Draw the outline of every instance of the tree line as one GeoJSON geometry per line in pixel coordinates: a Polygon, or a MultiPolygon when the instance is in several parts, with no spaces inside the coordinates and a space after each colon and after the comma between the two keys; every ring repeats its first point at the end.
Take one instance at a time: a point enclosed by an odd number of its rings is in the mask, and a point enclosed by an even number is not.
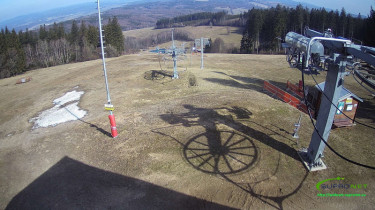
{"type": "Polygon", "coordinates": [[[223,12],[210,13],[212,12],[203,12],[185,15],[179,16],[172,18],[164,18],[157,21],[155,29],[170,28],[176,27],[193,26],[203,25],[218,26],[243,26],[244,22],[244,18],[243,14],[237,15],[228,15],[227,12],[221,11],[223,12]]]}
{"type": "MultiPolygon", "coordinates": [[[[140,51],[142,49],[147,49],[150,47],[155,47],[161,44],[172,41],[172,35],[171,31],[164,31],[156,34],[152,34],[144,38],[142,38],[127,36],[125,39],[125,48],[126,46],[125,52],[128,53],[136,53],[140,51]]],[[[174,32],[174,39],[176,40],[189,42],[190,41],[194,41],[194,40],[191,35],[192,34],[187,33],[187,32],[176,29],[174,32]]]]}
{"type": "Polygon", "coordinates": [[[244,29],[240,52],[243,53],[277,53],[281,52],[280,45],[281,39],[284,39],[285,35],[290,31],[296,32],[302,34],[305,27],[307,27],[322,32],[329,28],[331,29],[336,37],[341,36],[360,42],[365,45],[371,46],[375,46],[375,15],[374,10],[371,8],[369,17],[363,18],[360,14],[356,17],[353,16],[347,13],[344,8],[339,12],[338,10],[334,11],[328,11],[323,8],[317,9],[311,9],[305,8],[301,5],[296,6],[296,8],[289,8],[278,5],[276,8],[266,9],[251,9],[244,15],[248,18],[244,29]]]}
{"type": "MultiPolygon", "coordinates": [[[[55,23],[51,26],[41,25],[38,30],[29,30],[16,32],[14,29],[10,31],[7,27],[1,29],[0,38],[0,79],[13,76],[35,68],[47,67],[75,62],[85,61],[100,58],[99,41],[99,31],[96,26],[88,25],[83,21],[79,23],[74,19],[69,30],[65,29],[64,25],[55,23]]],[[[106,47],[106,52],[109,57],[122,55],[124,48],[124,37],[120,26],[116,17],[109,19],[108,24],[103,27],[105,36],[104,38],[106,47]]]]}

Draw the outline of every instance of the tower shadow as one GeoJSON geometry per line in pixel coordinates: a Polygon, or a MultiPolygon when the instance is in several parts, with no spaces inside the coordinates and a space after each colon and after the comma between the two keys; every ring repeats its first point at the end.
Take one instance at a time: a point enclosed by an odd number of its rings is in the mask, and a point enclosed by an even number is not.
{"type": "MultiPolygon", "coordinates": [[[[203,127],[205,131],[191,138],[185,143],[164,132],[153,130],[153,132],[170,138],[180,144],[183,149],[183,156],[188,163],[194,168],[204,173],[218,175],[228,182],[270,206],[279,209],[283,209],[283,203],[286,199],[295,194],[299,191],[308,175],[308,171],[302,166],[305,173],[297,187],[289,193],[285,193],[279,196],[270,196],[256,192],[255,187],[278,173],[280,162],[280,153],[300,162],[299,158],[295,149],[284,143],[279,141],[260,131],[243,124],[238,120],[243,120],[250,119],[252,114],[249,110],[240,107],[222,108],[199,108],[192,105],[183,105],[187,112],[179,114],[172,113],[160,115],[161,119],[175,126],[182,126],[186,127],[199,126],[203,127]],[[258,159],[259,152],[254,142],[264,144],[279,153],[279,159],[277,160],[277,165],[271,175],[255,182],[244,182],[236,181],[231,175],[243,173],[251,169],[258,159]],[[222,124],[234,130],[231,131],[218,129],[218,124],[222,124]],[[221,115],[218,110],[224,110],[232,115],[221,115]]],[[[265,131],[271,129],[264,127],[265,131]]],[[[262,126],[256,123],[257,126],[262,126]]]]}
{"type": "Polygon", "coordinates": [[[196,169],[205,173],[216,174],[235,174],[246,170],[252,166],[256,161],[258,157],[258,152],[256,146],[250,138],[237,132],[231,131],[225,131],[212,130],[199,134],[189,140],[183,147],[183,154],[188,163],[196,169]]]}

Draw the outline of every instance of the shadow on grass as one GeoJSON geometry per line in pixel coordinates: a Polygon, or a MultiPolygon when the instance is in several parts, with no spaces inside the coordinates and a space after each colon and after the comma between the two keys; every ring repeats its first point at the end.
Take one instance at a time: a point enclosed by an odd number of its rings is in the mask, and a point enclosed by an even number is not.
{"type": "MultiPolygon", "coordinates": [[[[215,78],[205,78],[206,81],[226,86],[231,87],[254,90],[262,93],[266,93],[270,95],[269,93],[265,92],[263,88],[264,80],[253,78],[229,75],[225,73],[216,71],[215,73],[224,75],[229,77],[227,79],[215,78]]],[[[355,117],[372,120],[373,124],[375,121],[375,104],[370,101],[365,100],[364,102],[360,104],[355,117]]],[[[285,83],[273,81],[268,81],[272,84],[286,91],[286,80],[285,83]]],[[[320,74],[318,71],[309,71],[304,74],[316,74],[314,75],[320,74]]],[[[283,101],[276,97],[275,97],[273,98],[283,101]]]]}
{"type": "MultiPolygon", "coordinates": [[[[359,104],[359,108],[357,109],[356,118],[368,119],[372,120],[373,125],[371,126],[374,126],[375,120],[375,107],[374,98],[372,101],[368,100],[364,100],[363,102],[359,104]]],[[[360,121],[359,119],[358,121],[360,121]]]]}
{"type": "Polygon", "coordinates": [[[238,34],[243,35],[243,30],[245,29],[241,28],[239,28],[235,30],[230,31],[232,32],[230,33],[234,33],[238,34]]]}
{"type": "Polygon", "coordinates": [[[101,128],[94,124],[87,122],[83,120],[77,116],[75,114],[65,107],[63,108],[78,120],[81,122],[82,122],[88,125],[93,128],[94,128],[101,133],[109,137],[112,137],[112,134],[111,133],[107,131],[102,128],[101,128]]]}
{"type": "Polygon", "coordinates": [[[205,173],[229,175],[230,174],[235,174],[247,170],[255,163],[258,158],[258,151],[253,141],[248,137],[240,133],[234,131],[214,130],[209,130],[209,131],[199,134],[190,139],[183,147],[183,154],[186,160],[196,169],[205,173]]]}
{"type": "MultiPolygon", "coordinates": [[[[255,78],[243,77],[241,76],[229,75],[225,73],[216,71],[215,73],[224,75],[228,77],[228,79],[214,78],[205,78],[206,81],[226,86],[245,89],[249,89],[264,93],[263,88],[264,84],[264,80],[255,78]]],[[[285,83],[273,81],[269,81],[269,82],[278,87],[284,89],[286,89],[286,84],[286,80],[285,83]]]]}
{"type": "Polygon", "coordinates": [[[173,77],[173,72],[171,72],[164,70],[151,70],[144,73],[144,78],[147,80],[160,80],[166,78],[164,77],[171,78],[173,77]]]}
{"type": "MultiPolygon", "coordinates": [[[[258,148],[255,146],[254,141],[265,145],[271,148],[276,152],[284,154],[297,161],[300,162],[297,152],[290,146],[271,137],[263,132],[256,130],[233,119],[232,115],[222,115],[217,112],[224,109],[235,116],[238,120],[245,119],[250,119],[252,114],[249,110],[240,107],[211,109],[209,108],[200,108],[190,105],[183,105],[188,112],[179,114],[164,114],[159,117],[165,121],[172,125],[185,127],[200,126],[204,128],[205,132],[197,135],[190,139],[185,143],[164,132],[157,130],[153,130],[153,132],[172,139],[181,145],[183,149],[183,155],[187,162],[199,171],[210,174],[215,174],[219,175],[232,184],[256,198],[277,209],[283,209],[283,201],[299,191],[308,175],[307,169],[301,181],[296,188],[296,189],[289,193],[281,196],[269,196],[256,193],[254,189],[257,184],[270,179],[269,177],[255,183],[239,183],[228,176],[230,175],[245,172],[252,167],[258,158],[258,148]],[[233,129],[233,131],[224,131],[217,128],[217,124],[223,124],[233,129]]],[[[279,171],[280,155],[279,156],[278,164],[272,176],[274,176],[279,171]]],[[[257,124],[267,130],[271,129],[257,124]]]]}
{"type": "Polygon", "coordinates": [[[19,193],[11,200],[5,210],[18,209],[106,209],[170,209],[232,209],[232,208],[204,200],[161,187],[145,181],[117,174],[90,166],[68,157],[65,157],[58,162],[19,193]]]}

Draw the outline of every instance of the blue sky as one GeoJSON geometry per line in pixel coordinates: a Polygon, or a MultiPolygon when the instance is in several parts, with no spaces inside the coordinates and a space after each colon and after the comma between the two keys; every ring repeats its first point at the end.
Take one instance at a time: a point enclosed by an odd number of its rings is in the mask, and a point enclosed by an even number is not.
{"type": "MultiPolygon", "coordinates": [[[[95,2],[95,0],[0,0],[0,21],[25,14],[37,12],[69,5],[86,2],[95,2]]],[[[360,14],[368,16],[370,9],[371,4],[375,9],[375,0],[294,0],[301,2],[307,2],[319,6],[327,8],[338,9],[340,12],[342,7],[344,7],[346,11],[355,14],[362,13],[360,14]]],[[[128,1],[124,0],[124,3],[128,1]]]]}
{"type": "Polygon", "coordinates": [[[94,5],[95,0],[0,0],[0,21],[14,17],[31,13],[43,11],[54,8],[62,7],[63,6],[67,6],[79,3],[88,2],[93,2],[94,5]]]}
{"type": "Polygon", "coordinates": [[[375,0],[296,0],[294,1],[300,2],[304,2],[308,3],[322,7],[334,9],[338,9],[340,12],[343,6],[344,7],[347,13],[351,13],[356,15],[360,13],[365,16],[369,15],[371,4],[374,10],[375,8],[375,0]]]}

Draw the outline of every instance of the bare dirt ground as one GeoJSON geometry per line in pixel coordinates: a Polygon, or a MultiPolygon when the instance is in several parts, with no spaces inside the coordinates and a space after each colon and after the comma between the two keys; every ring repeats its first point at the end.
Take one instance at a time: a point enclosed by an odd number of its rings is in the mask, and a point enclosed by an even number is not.
{"type": "MultiPolygon", "coordinates": [[[[371,209],[375,204],[375,171],[351,164],[341,159],[326,148],[324,160],[329,169],[317,172],[307,172],[296,152],[300,147],[308,147],[313,130],[307,115],[303,115],[299,141],[292,138],[292,132],[301,112],[290,106],[269,96],[262,89],[263,79],[279,86],[285,86],[287,80],[297,83],[300,78],[299,70],[289,68],[284,56],[207,54],[205,58],[205,69],[201,70],[198,56],[179,63],[180,80],[171,80],[172,63],[160,63],[157,55],[147,53],[142,55],[132,55],[109,59],[107,63],[111,96],[114,105],[119,137],[111,139],[108,112],[103,109],[106,98],[101,60],[66,65],[36,70],[16,77],[0,80],[0,209],[231,209],[371,209]],[[29,120],[44,110],[53,107],[52,101],[77,87],[81,91],[86,91],[78,105],[89,113],[84,118],[52,127],[33,129],[29,120]],[[364,189],[323,189],[323,193],[364,193],[367,197],[318,197],[317,182],[339,176],[345,178],[345,184],[368,184],[364,189]],[[28,83],[16,85],[16,80],[29,76],[33,79],[28,83]]],[[[374,165],[375,130],[359,125],[350,128],[336,129],[331,132],[329,142],[340,153],[352,159],[368,165],[374,165]]],[[[346,86],[365,100],[357,116],[359,121],[375,126],[375,101],[349,77],[345,81],[346,86]]],[[[325,77],[325,73],[315,76],[320,81],[324,81],[325,77]]],[[[311,78],[307,77],[307,84],[314,84],[311,78]]]]}

